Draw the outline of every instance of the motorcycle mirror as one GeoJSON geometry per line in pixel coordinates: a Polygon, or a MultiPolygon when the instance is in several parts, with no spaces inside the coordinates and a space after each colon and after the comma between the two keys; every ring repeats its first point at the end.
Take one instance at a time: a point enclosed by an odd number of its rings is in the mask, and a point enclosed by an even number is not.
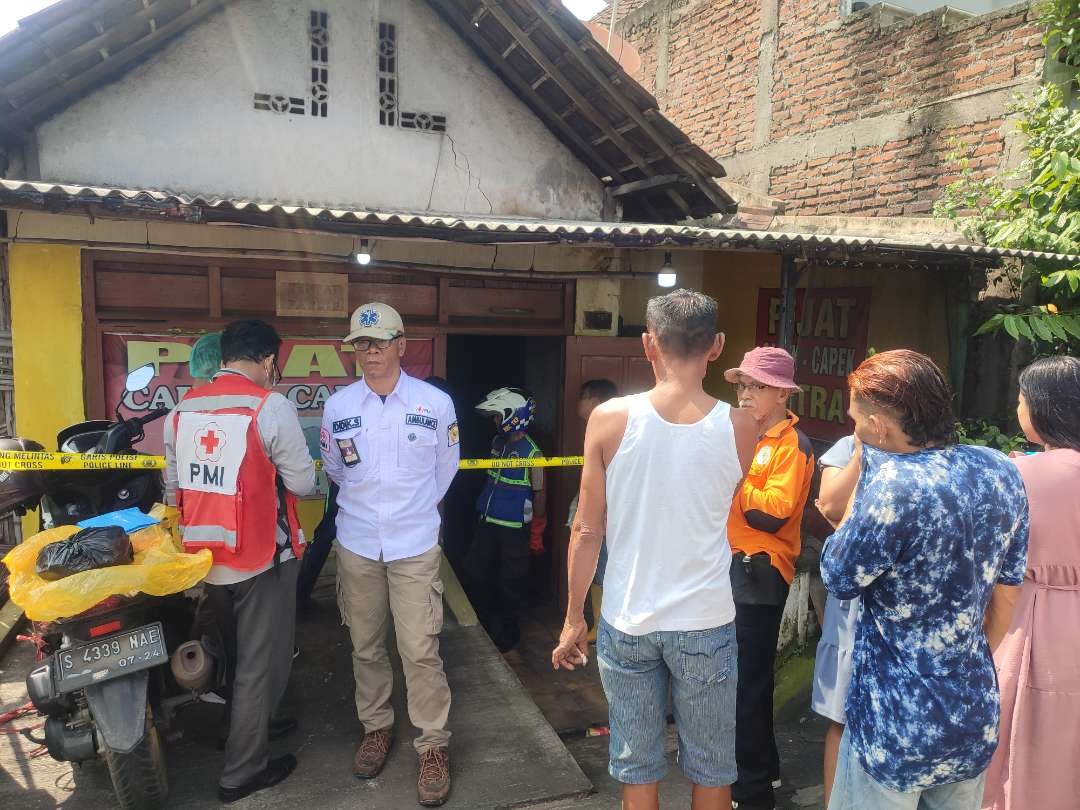
{"type": "Polygon", "coordinates": [[[154,376],[155,369],[153,364],[148,363],[130,372],[127,376],[125,384],[125,388],[127,392],[135,392],[143,390],[148,387],[154,376]]]}

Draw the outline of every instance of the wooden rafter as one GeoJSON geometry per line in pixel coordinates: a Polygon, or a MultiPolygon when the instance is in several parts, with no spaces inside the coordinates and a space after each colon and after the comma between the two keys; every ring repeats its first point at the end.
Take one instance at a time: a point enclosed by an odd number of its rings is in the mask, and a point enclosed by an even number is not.
{"type": "Polygon", "coordinates": [[[486,60],[523,98],[528,100],[555,129],[572,143],[597,166],[616,182],[623,182],[623,173],[604,158],[577,133],[533,88],[502,60],[497,50],[471,23],[463,23],[460,16],[460,9],[453,8],[450,4],[453,0],[429,0],[441,13],[442,17],[483,55],[486,60]]]}
{"type": "MultiPolygon", "coordinates": [[[[191,7],[190,0],[156,0],[151,5],[147,6],[106,31],[51,60],[41,67],[6,84],[5,94],[14,99],[32,93],[41,91],[42,86],[47,87],[58,77],[64,74],[89,57],[100,54],[102,48],[111,52],[119,43],[123,52],[122,42],[129,41],[138,30],[149,23],[153,18],[176,8],[189,7],[189,14],[199,6],[191,7]]],[[[150,36],[136,40],[141,42],[150,36]]],[[[209,5],[211,0],[205,0],[209,5]]]]}
{"type": "MultiPolygon", "coordinates": [[[[650,174],[649,164],[639,150],[618,132],[613,124],[589,101],[566,75],[559,66],[555,65],[532,39],[495,0],[479,0],[489,13],[536,63],[539,69],[548,75],[571,100],[575,106],[575,111],[599,129],[645,173],[650,174]]],[[[668,190],[668,196],[685,217],[692,214],[690,206],[676,191],[668,190]]]]}
{"type": "MultiPolygon", "coordinates": [[[[100,62],[95,66],[72,77],[63,86],[63,96],[73,97],[86,88],[122,69],[127,64],[141,57],[155,48],[163,41],[205,18],[222,7],[229,0],[203,0],[192,7],[189,0],[183,0],[189,9],[163,25],[159,25],[155,31],[114,54],[111,59],[100,62]]],[[[21,121],[31,121],[61,100],[53,93],[40,93],[32,100],[19,108],[15,116],[21,121]]],[[[151,12],[157,7],[151,5],[151,12]]]]}
{"type": "MultiPolygon", "coordinates": [[[[694,163],[667,145],[667,141],[637,106],[619,92],[611,91],[609,97],[647,134],[654,139],[677,165],[694,179],[701,191],[722,211],[728,211],[735,207],[734,201],[713,183],[711,177],[704,175],[694,163]]],[[[532,13],[543,21],[545,30],[555,37],[567,50],[580,56],[576,61],[599,86],[610,87],[611,78],[594,65],[578,41],[574,40],[554,19],[549,11],[537,0],[521,0],[532,13]]]]}

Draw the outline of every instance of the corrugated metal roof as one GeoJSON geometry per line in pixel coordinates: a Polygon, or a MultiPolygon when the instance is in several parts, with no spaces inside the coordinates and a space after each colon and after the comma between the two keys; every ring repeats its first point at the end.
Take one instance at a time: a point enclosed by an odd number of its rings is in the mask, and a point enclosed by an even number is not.
{"type": "Polygon", "coordinates": [[[1080,263],[1080,255],[1004,249],[976,244],[835,233],[807,233],[644,223],[547,220],[513,217],[477,217],[466,215],[331,208],[147,190],[9,180],[0,180],[0,206],[41,208],[53,211],[93,204],[118,213],[172,215],[190,221],[243,221],[228,214],[253,215],[271,225],[316,228],[334,225],[356,225],[357,234],[369,227],[401,229],[401,236],[423,236],[455,241],[482,241],[490,243],[510,241],[588,244],[633,244],[643,247],[669,245],[709,248],[751,248],[774,251],[801,245],[898,252],[960,255],[983,259],[1024,258],[1069,264],[1080,263]]]}

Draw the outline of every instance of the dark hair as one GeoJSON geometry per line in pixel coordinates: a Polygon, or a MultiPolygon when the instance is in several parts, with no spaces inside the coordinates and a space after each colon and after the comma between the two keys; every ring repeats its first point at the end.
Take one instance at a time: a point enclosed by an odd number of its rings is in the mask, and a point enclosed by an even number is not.
{"type": "Polygon", "coordinates": [[[1052,448],[1066,448],[1080,451],[1080,358],[1064,355],[1058,355],[1037,360],[1022,371],[1019,377],[1019,388],[1027,402],[1031,423],[1043,441],[1052,448]]]}
{"type": "Polygon", "coordinates": [[[683,289],[679,289],[668,294],[651,298],[648,302],[646,310],[646,328],[655,335],[662,351],[678,358],[684,359],[703,354],[711,348],[715,339],[718,308],[715,300],[705,294],[683,289]]]}
{"type": "Polygon", "coordinates": [[[892,350],[878,353],[863,361],[847,379],[851,396],[891,413],[900,423],[910,442],[919,447],[954,443],[956,439],[951,388],[940,370],[929,357],[910,350],[892,350]]]}
{"type": "Polygon", "coordinates": [[[582,384],[579,395],[579,399],[582,400],[589,398],[594,399],[601,403],[618,396],[617,386],[611,380],[605,379],[591,379],[582,384]]]}
{"type": "Polygon", "coordinates": [[[273,326],[261,320],[251,319],[232,322],[225,327],[221,335],[221,360],[223,364],[235,361],[251,361],[258,362],[272,355],[278,355],[282,341],[273,326]]]}

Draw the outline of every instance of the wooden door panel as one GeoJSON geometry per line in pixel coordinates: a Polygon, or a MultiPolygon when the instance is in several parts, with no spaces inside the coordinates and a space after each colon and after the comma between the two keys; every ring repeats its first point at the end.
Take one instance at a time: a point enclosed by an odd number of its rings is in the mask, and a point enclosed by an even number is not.
{"type": "MultiPolygon", "coordinates": [[[[566,340],[566,378],[562,410],[560,442],[561,452],[570,455],[582,452],[584,426],[577,415],[577,405],[581,384],[592,379],[608,379],[615,383],[621,396],[646,391],[654,385],[652,367],[645,358],[641,338],[571,337],[566,340]]],[[[558,477],[552,476],[552,523],[564,524],[570,502],[577,493],[580,481],[580,469],[564,468],[558,477]]],[[[563,527],[559,532],[552,535],[555,555],[553,574],[556,578],[555,591],[559,595],[560,607],[565,608],[567,597],[567,550],[570,532],[563,527]]]]}

